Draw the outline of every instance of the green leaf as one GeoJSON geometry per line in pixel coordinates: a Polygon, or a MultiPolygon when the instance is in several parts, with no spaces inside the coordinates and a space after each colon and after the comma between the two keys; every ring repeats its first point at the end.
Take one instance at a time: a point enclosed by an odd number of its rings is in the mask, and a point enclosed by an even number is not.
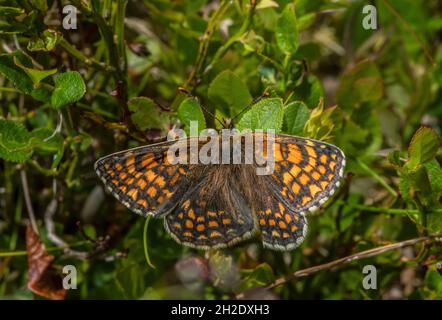
{"type": "Polygon", "coordinates": [[[33,152],[34,146],[34,142],[30,133],[26,129],[23,124],[16,122],[8,120],[0,119],[0,158],[13,162],[23,162],[30,158],[33,152]]]}
{"type": "Polygon", "coordinates": [[[277,133],[281,131],[282,126],[283,122],[284,110],[282,100],[278,98],[268,98],[261,100],[252,106],[250,110],[244,114],[236,126],[239,130],[249,129],[253,130],[258,129],[266,130],[269,129],[273,129],[277,133]]]}
{"type": "Polygon", "coordinates": [[[51,29],[47,29],[38,37],[34,37],[28,42],[27,49],[30,51],[52,51],[56,46],[61,39],[62,37],[60,33],[56,31],[51,29]]]}
{"type": "Polygon", "coordinates": [[[63,137],[59,134],[54,134],[54,129],[44,128],[39,128],[32,131],[31,134],[32,137],[35,138],[34,142],[37,146],[37,150],[44,154],[51,154],[59,152],[63,147],[64,141],[63,137]]]}
{"type": "Polygon", "coordinates": [[[358,64],[345,74],[342,78],[338,88],[336,97],[338,104],[341,108],[348,109],[357,108],[361,102],[374,101],[382,98],[384,90],[383,78],[375,63],[371,61],[365,61],[358,64]]]}
{"type": "Polygon", "coordinates": [[[309,108],[313,108],[317,106],[320,100],[324,95],[324,90],[322,85],[318,78],[314,75],[310,75],[295,89],[294,93],[294,97],[296,100],[303,101],[309,108]]]}
{"type": "Polygon", "coordinates": [[[52,94],[51,99],[51,103],[53,107],[58,109],[62,107],[73,103],[80,100],[86,92],[86,87],[84,82],[80,74],[76,71],[71,71],[64,73],[62,73],[56,76],[55,81],[55,88],[52,94]]]}
{"type": "MultiPolygon", "coordinates": [[[[323,99],[321,99],[317,107],[313,109],[308,120],[305,125],[304,129],[307,136],[311,138],[322,140],[326,141],[331,139],[333,130],[335,129],[335,123],[333,117],[336,112],[336,107],[332,107],[325,109],[323,99]]],[[[347,125],[351,125],[352,123],[348,121],[347,125]]]]}
{"type": "Polygon", "coordinates": [[[252,102],[252,98],[246,85],[241,80],[241,79],[230,70],[226,70],[219,74],[211,83],[208,90],[208,95],[211,102],[218,108],[222,108],[223,112],[229,116],[232,117],[238,113],[252,102]]]}
{"type": "Polygon", "coordinates": [[[294,101],[285,106],[284,113],[284,120],[285,132],[291,135],[295,135],[302,136],[304,131],[305,124],[309,118],[310,112],[307,106],[303,102],[299,101],[294,101]]]}
{"type": "Polygon", "coordinates": [[[19,53],[12,53],[10,54],[6,54],[0,55],[0,74],[1,74],[13,83],[16,88],[22,92],[30,95],[33,89],[33,84],[31,80],[25,72],[14,64],[14,58],[22,55],[19,53]]]}
{"type": "Polygon", "coordinates": [[[138,129],[144,131],[144,130],[157,128],[163,130],[167,130],[168,124],[169,119],[166,113],[160,111],[158,107],[155,102],[150,99],[146,97],[136,97],[128,100],[128,109],[132,112],[131,117],[132,122],[136,125],[138,129]]]}
{"type": "Polygon", "coordinates": [[[297,21],[293,5],[289,3],[285,8],[280,16],[277,21],[275,33],[276,39],[277,44],[280,49],[287,54],[291,54],[295,53],[298,48],[299,44],[299,38],[297,25],[297,21]]]}
{"type": "Polygon", "coordinates": [[[40,81],[47,77],[56,73],[57,69],[44,70],[40,70],[32,68],[25,67],[24,65],[20,63],[16,57],[15,56],[13,62],[14,60],[15,65],[22,69],[31,79],[34,85],[34,87],[39,85],[40,81]]]}
{"type": "Polygon", "coordinates": [[[274,274],[272,268],[266,263],[262,263],[252,270],[242,270],[246,275],[242,281],[241,285],[238,289],[242,291],[256,287],[266,286],[274,281],[274,274]]]}
{"type": "Polygon", "coordinates": [[[198,132],[206,128],[206,123],[204,115],[200,105],[196,99],[189,97],[182,101],[182,102],[178,108],[178,116],[181,122],[184,124],[186,132],[189,133],[189,127],[191,121],[198,121],[198,132]]]}
{"type": "Polygon", "coordinates": [[[440,146],[440,138],[436,132],[432,129],[427,127],[422,127],[417,130],[412,139],[409,146],[408,151],[409,155],[409,159],[406,164],[407,168],[411,169],[415,168],[420,165],[430,161],[434,159],[440,146]]]}

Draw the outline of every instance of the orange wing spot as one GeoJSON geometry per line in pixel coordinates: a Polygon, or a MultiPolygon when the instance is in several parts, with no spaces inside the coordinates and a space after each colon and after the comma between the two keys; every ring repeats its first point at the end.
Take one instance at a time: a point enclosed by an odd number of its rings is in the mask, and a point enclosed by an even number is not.
{"type": "Polygon", "coordinates": [[[127,174],[124,172],[120,172],[119,174],[119,178],[123,180],[125,180],[127,178],[127,174]]]}
{"type": "Polygon", "coordinates": [[[190,205],[190,200],[185,200],[187,201],[184,201],[182,205],[184,207],[182,208],[188,209],[190,205]]]}
{"type": "Polygon", "coordinates": [[[282,218],[282,217],[281,213],[277,212],[276,214],[275,212],[275,218],[282,218]]]}
{"type": "Polygon", "coordinates": [[[159,175],[155,182],[160,188],[163,188],[165,185],[165,181],[164,177],[160,176],[159,175]]]}
{"type": "Polygon", "coordinates": [[[174,186],[176,183],[179,177],[179,174],[177,174],[173,176],[171,180],[170,178],[169,185],[174,186]]]}
{"type": "Polygon", "coordinates": [[[280,202],[278,204],[280,212],[282,213],[285,212],[285,208],[283,204],[280,202]]]}
{"type": "Polygon", "coordinates": [[[328,179],[329,181],[333,180],[334,176],[334,175],[335,174],[331,173],[328,175],[328,179]]]}
{"type": "MultiPolygon", "coordinates": [[[[108,171],[108,173],[113,179],[115,176],[115,172],[113,171],[108,171]]],[[[108,168],[105,169],[108,170],[108,168]]],[[[121,178],[121,173],[120,176],[121,178]]]]}
{"type": "Polygon", "coordinates": [[[280,236],[279,232],[275,230],[272,230],[272,236],[274,237],[278,237],[279,239],[280,236]]]}
{"type": "Polygon", "coordinates": [[[145,188],[147,184],[145,180],[144,179],[140,179],[137,181],[137,185],[138,185],[140,189],[144,190],[144,188],[145,188]]]}
{"type": "Polygon", "coordinates": [[[292,219],[290,214],[285,214],[284,217],[286,222],[289,224],[291,223],[292,219]]]}
{"type": "Polygon", "coordinates": [[[181,229],[181,225],[177,222],[174,223],[174,228],[177,229],[181,229]]]}
{"type": "Polygon", "coordinates": [[[336,154],[331,154],[332,159],[335,160],[336,160],[337,156],[336,154]]]}
{"type": "Polygon", "coordinates": [[[309,158],[309,163],[308,161],[309,165],[313,168],[316,167],[317,163],[316,158],[309,158]]]}
{"type": "Polygon", "coordinates": [[[293,179],[293,177],[290,173],[286,172],[284,172],[283,176],[283,180],[284,184],[288,185],[289,184],[290,184],[293,179]]]}
{"type": "Polygon", "coordinates": [[[315,180],[319,180],[321,176],[320,173],[319,173],[316,171],[312,173],[312,176],[315,180]]]}
{"type": "Polygon", "coordinates": [[[145,199],[141,199],[137,201],[137,203],[145,208],[147,208],[147,201],[145,199]]]}
{"type": "Polygon", "coordinates": [[[193,227],[193,222],[190,220],[186,220],[185,222],[185,226],[190,229],[194,228],[193,227]]]}
{"type": "Polygon", "coordinates": [[[266,209],[265,212],[266,215],[270,215],[272,213],[271,209],[266,209]]]}
{"type": "Polygon", "coordinates": [[[126,193],[127,189],[128,188],[124,185],[123,185],[119,187],[119,189],[122,193],[126,193]]]}
{"type": "Polygon", "coordinates": [[[300,172],[301,172],[301,168],[299,166],[295,165],[293,165],[290,171],[290,172],[293,177],[297,177],[300,172]]]}
{"type": "Polygon", "coordinates": [[[262,226],[264,226],[266,223],[265,219],[261,218],[259,221],[259,224],[262,226]]]}
{"type": "Polygon", "coordinates": [[[138,190],[134,188],[130,190],[127,193],[127,195],[133,199],[135,202],[137,198],[138,190]]]}
{"type": "Polygon", "coordinates": [[[298,183],[294,182],[291,188],[294,193],[297,194],[299,193],[301,187],[300,186],[298,183]]]}
{"type": "Polygon", "coordinates": [[[205,220],[204,216],[201,216],[197,217],[197,222],[204,222],[205,220]]]}
{"type": "Polygon", "coordinates": [[[160,204],[163,203],[164,199],[164,196],[160,196],[157,198],[157,202],[160,204]]]}
{"type": "Polygon", "coordinates": [[[134,184],[132,183],[136,180],[134,178],[130,178],[126,180],[125,183],[129,185],[134,184]]]}
{"type": "Polygon", "coordinates": [[[217,222],[215,221],[209,221],[208,225],[210,226],[208,227],[217,228],[219,226],[217,222]]]}
{"type": "Polygon", "coordinates": [[[282,229],[286,229],[287,227],[286,223],[284,221],[280,220],[278,223],[279,227],[282,229]]]}
{"type": "Polygon", "coordinates": [[[143,158],[141,162],[141,166],[144,168],[147,168],[151,166],[152,157],[147,156],[143,157],[143,158]]]}
{"type": "Polygon", "coordinates": [[[149,181],[153,181],[157,175],[152,170],[148,170],[146,173],[146,180],[149,181]]]}
{"type": "Polygon", "coordinates": [[[323,153],[320,157],[321,164],[322,163],[324,164],[327,163],[327,156],[324,154],[323,153]]]}
{"type": "Polygon", "coordinates": [[[304,174],[303,174],[299,177],[299,181],[300,181],[302,185],[307,185],[309,183],[310,179],[308,175],[304,174]]]}
{"type": "Polygon", "coordinates": [[[274,154],[274,160],[276,161],[280,161],[284,160],[282,154],[281,149],[281,145],[278,143],[274,143],[274,149],[275,147],[274,154]]]}
{"type": "Polygon", "coordinates": [[[298,164],[299,163],[302,161],[302,154],[298,146],[293,144],[291,144],[288,149],[289,151],[287,160],[292,163],[298,164]]]}
{"type": "Polygon", "coordinates": [[[116,163],[115,166],[116,170],[120,172],[123,170],[123,166],[119,163],[116,163]]]}
{"type": "Polygon", "coordinates": [[[199,238],[197,239],[202,240],[207,240],[207,237],[205,235],[201,235],[197,237],[199,238]]]}
{"type": "Polygon", "coordinates": [[[205,230],[205,226],[202,224],[198,224],[196,228],[197,230],[197,231],[201,232],[205,230]]]}
{"type": "Polygon", "coordinates": [[[227,225],[231,223],[231,219],[225,218],[226,219],[222,219],[222,223],[225,225],[227,225]]]}
{"type": "Polygon", "coordinates": [[[305,167],[303,169],[304,172],[309,173],[313,170],[313,166],[311,166],[308,162],[305,167]]]}
{"type": "Polygon", "coordinates": [[[210,237],[221,237],[221,234],[217,231],[213,231],[210,233],[210,237]]]}
{"type": "Polygon", "coordinates": [[[306,140],[306,145],[309,146],[315,146],[315,143],[314,142],[310,140],[306,140]]]}
{"type": "Polygon", "coordinates": [[[318,169],[321,174],[325,174],[326,173],[326,169],[323,165],[319,165],[321,166],[318,166],[318,169]]]}
{"type": "Polygon", "coordinates": [[[185,169],[184,169],[181,167],[180,166],[178,170],[180,174],[185,175],[186,173],[185,169]]]}
{"type": "Polygon", "coordinates": [[[181,213],[177,213],[179,214],[177,215],[179,219],[183,219],[184,215],[183,212],[179,212],[181,213]]]}
{"type": "Polygon", "coordinates": [[[283,187],[283,190],[282,188],[281,194],[285,197],[287,197],[288,190],[287,187],[283,187]]]}
{"type": "Polygon", "coordinates": [[[325,190],[325,189],[328,185],[328,182],[326,181],[321,181],[320,184],[322,189],[325,190]]]}
{"type": "Polygon", "coordinates": [[[217,213],[213,211],[208,211],[207,214],[211,217],[216,217],[217,215],[217,213]]]}
{"type": "Polygon", "coordinates": [[[154,198],[156,196],[157,192],[156,188],[152,186],[147,189],[147,194],[152,198],[154,198]]]}
{"type": "Polygon", "coordinates": [[[308,196],[304,196],[302,200],[302,205],[304,205],[308,202],[311,201],[312,198],[308,196]]]}
{"type": "Polygon", "coordinates": [[[193,236],[194,235],[190,232],[185,232],[184,231],[183,236],[192,238],[193,236]]]}
{"type": "Polygon", "coordinates": [[[329,165],[331,169],[333,171],[336,165],[336,162],[332,161],[332,163],[331,161],[329,165]]]}
{"type": "Polygon", "coordinates": [[[126,164],[127,168],[129,168],[133,166],[135,162],[135,157],[133,156],[130,157],[126,159],[126,164]]]}
{"type": "Polygon", "coordinates": [[[275,226],[275,224],[276,224],[274,219],[269,219],[268,222],[270,226],[275,226]]]}
{"type": "Polygon", "coordinates": [[[162,192],[165,194],[166,198],[170,198],[173,194],[167,189],[163,189],[162,192]]]}
{"type": "Polygon", "coordinates": [[[193,221],[195,218],[195,214],[193,210],[194,209],[189,209],[188,212],[188,217],[192,219],[193,221]]]}
{"type": "Polygon", "coordinates": [[[299,228],[295,225],[292,225],[291,228],[291,232],[296,232],[298,229],[299,228]]]}
{"type": "Polygon", "coordinates": [[[314,197],[315,197],[316,194],[321,191],[320,186],[319,188],[316,184],[312,184],[312,186],[311,184],[309,188],[310,190],[311,196],[314,197]]]}
{"type": "Polygon", "coordinates": [[[316,158],[317,156],[317,154],[315,150],[310,146],[305,146],[305,148],[308,154],[311,158],[316,158]]]}
{"type": "Polygon", "coordinates": [[[285,232],[283,232],[283,238],[289,238],[290,237],[289,233],[285,232]]]}

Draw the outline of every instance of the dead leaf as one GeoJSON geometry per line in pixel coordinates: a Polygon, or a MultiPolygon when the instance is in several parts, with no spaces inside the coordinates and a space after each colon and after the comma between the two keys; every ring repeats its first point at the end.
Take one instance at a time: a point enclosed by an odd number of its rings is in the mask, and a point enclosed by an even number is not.
{"type": "Polygon", "coordinates": [[[39,236],[34,231],[31,225],[29,224],[26,231],[26,240],[28,256],[28,281],[27,285],[30,290],[36,294],[51,300],[62,300],[65,298],[66,292],[62,285],[62,276],[57,271],[52,264],[54,257],[48,254],[43,243],[40,240],[39,236]]]}

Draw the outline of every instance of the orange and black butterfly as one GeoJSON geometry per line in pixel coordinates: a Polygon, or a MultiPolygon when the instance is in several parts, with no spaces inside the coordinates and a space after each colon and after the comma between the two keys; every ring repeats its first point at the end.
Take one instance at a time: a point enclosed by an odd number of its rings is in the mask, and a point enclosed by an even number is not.
{"type": "MultiPolygon", "coordinates": [[[[172,163],[167,156],[169,148],[177,141],[170,141],[119,152],[100,159],[95,163],[95,170],[109,191],[121,202],[132,211],[143,216],[164,217],[166,229],[175,240],[181,244],[201,249],[223,248],[254,237],[260,237],[265,247],[275,250],[291,250],[303,243],[307,230],[306,212],[315,210],[327,200],[338,188],[345,164],[345,156],[340,149],[328,143],[306,138],[275,134],[273,147],[266,152],[273,152],[274,166],[273,173],[266,175],[258,175],[255,170],[258,165],[254,162],[247,164],[192,164],[172,163]]],[[[189,144],[193,138],[186,138],[181,143],[189,144]]],[[[257,133],[252,133],[253,139],[257,138],[257,133]]],[[[221,140],[221,136],[213,138],[221,140]]]]}

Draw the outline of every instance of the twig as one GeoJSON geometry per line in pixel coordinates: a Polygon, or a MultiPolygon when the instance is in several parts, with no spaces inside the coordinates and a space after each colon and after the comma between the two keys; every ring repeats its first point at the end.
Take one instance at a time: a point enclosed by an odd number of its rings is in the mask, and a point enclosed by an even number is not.
{"type": "Polygon", "coordinates": [[[23,190],[25,201],[26,206],[30,221],[33,229],[36,234],[39,234],[35,214],[33,209],[29,191],[28,182],[26,173],[24,169],[20,169],[20,174],[23,190]]]}
{"type": "Polygon", "coordinates": [[[428,48],[421,38],[416,32],[412,26],[407,22],[388,0],[383,0],[388,9],[404,24],[405,28],[409,31],[419,44],[428,60],[434,65],[436,65],[436,63],[431,54],[428,48]]]}
{"type": "MultiPolygon", "coordinates": [[[[426,242],[441,242],[442,233],[438,233],[423,237],[416,238],[403,241],[374,248],[357,253],[323,264],[297,271],[287,276],[281,277],[277,279],[270,285],[263,287],[252,289],[252,291],[259,290],[270,290],[286,283],[294,279],[308,276],[319,271],[327,270],[355,261],[368,258],[385,253],[386,252],[409,246],[413,246],[419,243],[426,242]]],[[[244,299],[247,295],[247,291],[236,295],[236,299],[244,299]]]]}
{"type": "Polygon", "coordinates": [[[228,7],[231,2],[227,0],[223,0],[217,10],[213,14],[210,19],[199,46],[198,53],[194,68],[185,82],[183,86],[184,88],[188,89],[188,86],[191,85],[195,78],[197,77],[201,70],[206,57],[210,41],[217,23],[224,14],[228,7]]]}

